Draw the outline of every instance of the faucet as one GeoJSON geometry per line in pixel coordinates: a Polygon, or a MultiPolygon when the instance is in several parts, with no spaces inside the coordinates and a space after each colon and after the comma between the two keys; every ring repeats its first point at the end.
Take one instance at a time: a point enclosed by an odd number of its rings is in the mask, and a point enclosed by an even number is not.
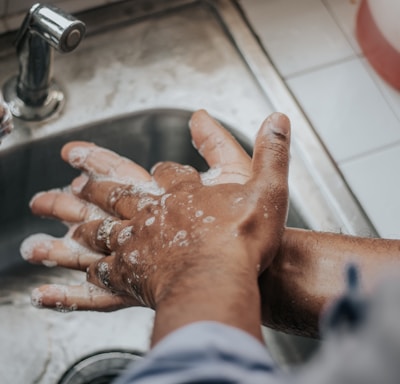
{"type": "Polygon", "coordinates": [[[3,88],[4,97],[14,116],[27,121],[42,121],[59,112],[65,102],[65,96],[60,87],[52,78],[53,54],[53,48],[62,53],[70,52],[78,46],[86,32],[85,24],[72,16],[51,5],[44,5],[37,3],[30,8],[17,34],[15,43],[19,62],[19,74],[13,77],[6,82],[3,88]]]}

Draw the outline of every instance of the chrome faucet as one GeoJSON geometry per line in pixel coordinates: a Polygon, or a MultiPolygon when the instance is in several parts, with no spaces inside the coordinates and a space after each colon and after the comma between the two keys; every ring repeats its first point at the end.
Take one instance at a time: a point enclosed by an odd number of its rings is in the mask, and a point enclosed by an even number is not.
{"type": "Polygon", "coordinates": [[[85,24],[72,16],[53,6],[38,4],[34,4],[27,14],[18,32],[15,43],[19,61],[19,74],[8,80],[3,88],[4,97],[10,108],[13,115],[24,120],[33,121],[40,121],[50,117],[61,109],[65,98],[61,89],[52,78],[53,54],[53,48],[62,53],[73,51],[79,44],[85,33],[85,24]]]}

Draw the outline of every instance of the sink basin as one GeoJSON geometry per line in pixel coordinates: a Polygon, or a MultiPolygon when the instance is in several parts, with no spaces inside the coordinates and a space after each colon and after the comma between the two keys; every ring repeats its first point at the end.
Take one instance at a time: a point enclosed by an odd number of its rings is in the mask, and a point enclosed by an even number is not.
{"type": "MultiPolygon", "coordinates": [[[[3,321],[0,331],[1,382],[7,384],[55,384],[72,365],[87,356],[96,356],[110,350],[117,353],[128,351],[138,356],[148,350],[154,312],[141,308],[132,308],[112,313],[61,313],[33,308],[30,304],[29,291],[41,283],[79,283],[84,277],[82,273],[29,265],[19,257],[19,243],[29,234],[43,232],[59,236],[65,232],[64,226],[54,221],[37,218],[30,214],[28,202],[36,192],[68,184],[78,173],[60,160],[60,148],[69,140],[88,140],[113,150],[149,168],[158,160],[174,160],[204,170],[206,166],[192,146],[187,125],[191,111],[204,108],[226,125],[250,153],[254,137],[263,119],[275,109],[287,113],[292,121],[293,129],[291,153],[289,226],[353,233],[374,234],[373,229],[310,125],[251,31],[235,1],[227,0],[204,1],[184,0],[137,0],[120,2],[76,15],[87,24],[87,37],[73,54],[55,58],[55,75],[67,93],[67,102],[63,113],[54,120],[43,123],[30,123],[15,121],[16,130],[0,145],[0,317],[3,321]]],[[[265,338],[274,357],[283,367],[304,362],[316,347],[316,341],[282,334],[265,329],[265,338]]],[[[0,35],[0,84],[15,73],[18,64],[11,45],[14,33],[0,35]]]]}

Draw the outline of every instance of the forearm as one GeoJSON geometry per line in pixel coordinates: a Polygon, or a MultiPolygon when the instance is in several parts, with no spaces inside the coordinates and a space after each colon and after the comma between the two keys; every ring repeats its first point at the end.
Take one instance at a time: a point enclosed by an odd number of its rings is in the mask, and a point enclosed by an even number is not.
{"type": "Polygon", "coordinates": [[[394,273],[400,269],[400,240],[375,239],[354,237],[340,234],[322,233],[288,228],[284,234],[280,252],[268,270],[261,275],[259,281],[261,294],[263,323],[277,329],[293,333],[314,336],[318,336],[318,326],[319,316],[325,304],[341,294],[345,286],[344,274],[347,266],[351,261],[357,265],[361,273],[361,282],[363,289],[369,290],[387,273],[394,273]]]}

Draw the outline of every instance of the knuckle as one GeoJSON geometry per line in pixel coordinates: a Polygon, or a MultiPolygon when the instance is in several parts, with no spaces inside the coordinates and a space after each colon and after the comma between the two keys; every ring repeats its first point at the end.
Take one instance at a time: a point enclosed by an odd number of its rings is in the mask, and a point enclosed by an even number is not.
{"type": "Polygon", "coordinates": [[[168,161],[164,161],[166,162],[160,162],[155,165],[152,169],[151,172],[154,177],[155,177],[164,173],[174,165],[175,163],[168,161]]]}
{"type": "Polygon", "coordinates": [[[89,209],[87,205],[82,205],[80,209],[79,210],[78,216],[78,220],[82,222],[83,221],[85,221],[89,214],[89,209]]]}
{"type": "Polygon", "coordinates": [[[200,150],[205,149],[209,151],[214,151],[223,147],[224,147],[225,143],[224,138],[218,133],[220,132],[211,132],[205,139],[201,146],[200,150]]]}
{"type": "Polygon", "coordinates": [[[118,203],[126,199],[126,197],[131,196],[132,194],[131,187],[129,186],[117,186],[113,188],[109,194],[108,201],[107,199],[107,204],[109,208],[112,212],[116,212],[117,207],[118,203]]]}

